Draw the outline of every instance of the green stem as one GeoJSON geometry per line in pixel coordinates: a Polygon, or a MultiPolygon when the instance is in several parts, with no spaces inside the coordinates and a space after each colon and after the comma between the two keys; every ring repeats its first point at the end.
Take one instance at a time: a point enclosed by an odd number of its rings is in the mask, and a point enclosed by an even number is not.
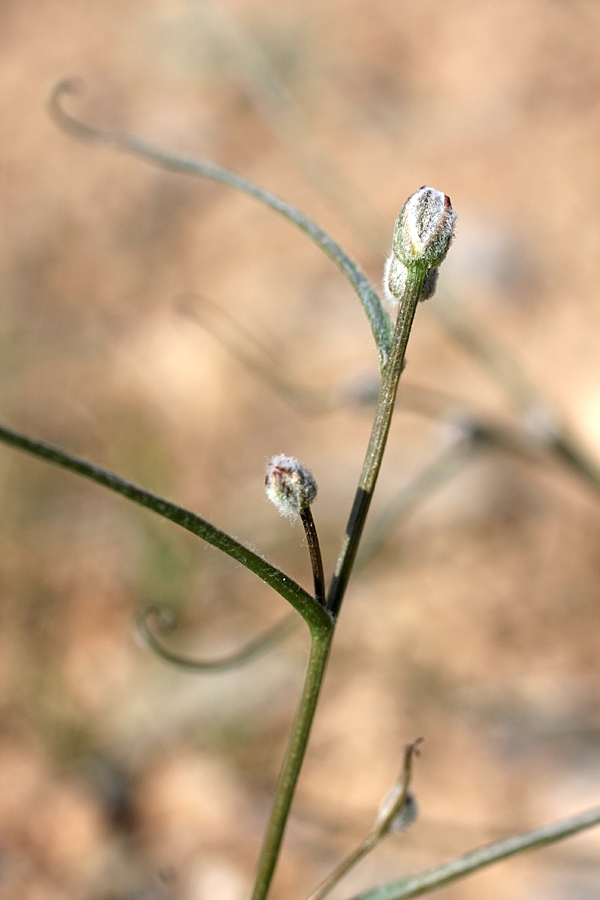
{"type": "Polygon", "coordinates": [[[355,559],[381,464],[394,410],[400,376],[404,367],[405,355],[415,313],[427,267],[416,263],[408,272],[404,295],[401,301],[387,364],[384,369],[375,418],[359,484],[328,596],[327,607],[334,617],[338,615],[355,559]]]}
{"type": "MultiPolygon", "coordinates": [[[[388,359],[384,370],[375,419],[361,477],[342,548],[328,597],[327,608],[335,619],[348,582],[384,452],[394,408],[400,376],[403,369],[406,349],[426,269],[424,265],[416,265],[409,270],[404,296],[401,301],[388,359]]],[[[319,636],[313,635],[310,659],[291,737],[280,774],[270,820],[258,865],[252,900],[265,900],[270,886],[279,853],[287,819],[303,760],[321,687],[334,629],[333,624],[329,633],[319,636]]]]}
{"type": "Polygon", "coordinates": [[[328,633],[331,628],[331,619],[319,603],[293,580],[237,540],[197,515],[131,483],[110,472],[43,442],[32,439],[0,425],[0,441],[83,476],[170,520],[204,540],[241,563],[273,588],[293,606],[307,622],[313,634],[328,633]]]}
{"type": "Polygon", "coordinates": [[[305,676],[302,694],[298,706],[288,747],[282,765],[277,785],[269,823],[264,839],[258,863],[253,891],[251,900],[265,900],[269,890],[279,855],[291,805],[304,758],[329,655],[334,629],[332,625],[328,633],[312,638],[310,655],[305,676]]]}
{"type": "Polygon", "coordinates": [[[463,855],[409,877],[364,892],[352,898],[352,900],[406,900],[430,892],[495,863],[524,852],[540,848],[564,839],[600,824],[600,807],[596,807],[580,814],[520,835],[512,836],[507,839],[477,848],[463,855]]]}

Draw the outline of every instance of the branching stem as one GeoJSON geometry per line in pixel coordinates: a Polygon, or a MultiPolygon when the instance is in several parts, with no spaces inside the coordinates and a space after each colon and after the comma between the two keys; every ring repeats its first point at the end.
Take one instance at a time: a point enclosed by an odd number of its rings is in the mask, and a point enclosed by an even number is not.
{"type": "MultiPolygon", "coordinates": [[[[403,369],[406,349],[426,269],[423,265],[415,265],[409,269],[404,295],[401,301],[387,365],[384,370],[375,419],[359,485],[336,570],[327,599],[327,609],[335,620],[345,593],[384,452],[396,398],[399,380],[403,369]]],[[[333,626],[330,633],[317,638],[313,635],[310,660],[291,738],[281,770],[267,833],[259,861],[252,900],[265,900],[272,880],[290,807],[297,783],[312,724],[334,630],[333,626]]]]}

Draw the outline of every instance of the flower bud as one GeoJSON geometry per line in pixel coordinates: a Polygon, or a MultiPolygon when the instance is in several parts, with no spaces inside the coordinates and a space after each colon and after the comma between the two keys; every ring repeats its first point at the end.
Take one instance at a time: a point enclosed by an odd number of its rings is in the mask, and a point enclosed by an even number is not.
{"type": "Polygon", "coordinates": [[[274,503],[281,515],[294,518],[304,509],[310,506],[317,496],[317,485],[311,473],[294,458],[283,455],[278,455],[273,457],[267,465],[265,483],[267,496],[274,503]]]}
{"type": "Polygon", "coordinates": [[[383,286],[385,296],[391,307],[395,307],[403,296],[408,272],[406,266],[397,258],[392,250],[386,262],[384,273],[383,286]]]}
{"type": "Polygon", "coordinates": [[[404,788],[399,782],[390,791],[384,799],[380,807],[375,827],[380,829],[385,828],[386,832],[399,832],[411,826],[418,819],[418,807],[416,799],[412,791],[405,792],[404,788]]]}
{"type": "Polygon", "coordinates": [[[406,266],[417,263],[423,263],[430,267],[437,267],[444,259],[451,244],[456,216],[452,208],[450,198],[441,192],[427,186],[423,186],[407,199],[402,208],[395,225],[393,240],[393,253],[400,263],[406,266]]]}
{"type": "Polygon", "coordinates": [[[428,269],[425,275],[418,300],[423,301],[429,299],[435,294],[439,275],[439,267],[435,266],[428,269]]]}
{"type": "Polygon", "coordinates": [[[393,832],[399,832],[408,828],[417,821],[419,811],[416,799],[412,792],[408,792],[405,801],[401,806],[391,822],[390,830],[393,832]]]}
{"type": "MultiPolygon", "coordinates": [[[[404,292],[408,271],[405,265],[398,260],[392,251],[386,262],[383,285],[384,293],[391,307],[396,307],[404,292]]],[[[420,302],[429,299],[435,294],[439,273],[439,266],[428,268],[425,274],[419,297],[420,302]]]]}

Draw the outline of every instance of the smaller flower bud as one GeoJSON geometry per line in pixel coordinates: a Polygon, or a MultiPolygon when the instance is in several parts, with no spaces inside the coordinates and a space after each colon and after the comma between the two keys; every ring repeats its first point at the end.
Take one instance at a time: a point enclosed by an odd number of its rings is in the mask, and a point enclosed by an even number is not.
{"type": "Polygon", "coordinates": [[[393,249],[386,262],[384,273],[383,286],[384,293],[387,300],[392,308],[396,307],[404,292],[408,272],[406,266],[395,256],[393,249]]]}
{"type": "Polygon", "coordinates": [[[409,792],[406,797],[405,801],[401,806],[392,821],[390,830],[394,832],[399,832],[408,828],[417,821],[419,811],[416,799],[413,793],[409,792]]]}
{"type": "Polygon", "coordinates": [[[393,253],[399,262],[407,266],[416,263],[425,263],[429,267],[438,267],[444,259],[451,244],[456,216],[452,208],[450,198],[441,192],[425,185],[408,198],[402,208],[395,225],[393,241],[393,253]]]}
{"type": "Polygon", "coordinates": [[[429,299],[435,294],[439,275],[439,267],[435,266],[428,269],[425,275],[418,300],[423,301],[429,299]]]}
{"type": "Polygon", "coordinates": [[[267,496],[274,503],[281,515],[293,518],[313,503],[317,495],[317,485],[311,473],[294,458],[283,455],[278,455],[273,457],[267,465],[265,483],[267,496]]]}
{"type": "MultiPolygon", "coordinates": [[[[385,296],[392,308],[396,307],[404,292],[408,272],[406,266],[397,259],[392,251],[388,258],[385,268],[383,286],[385,296]]],[[[428,268],[424,278],[419,297],[420,302],[429,299],[435,294],[439,273],[439,266],[428,268]]]]}
{"type": "Polygon", "coordinates": [[[405,792],[401,785],[397,783],[389,792],[384,799],[380,807],[375,828],[381,828],[385,826],[387,832],[399,832],[411,826],[418,819],[418,808],[416,799],[412,791],[405,792]]]}

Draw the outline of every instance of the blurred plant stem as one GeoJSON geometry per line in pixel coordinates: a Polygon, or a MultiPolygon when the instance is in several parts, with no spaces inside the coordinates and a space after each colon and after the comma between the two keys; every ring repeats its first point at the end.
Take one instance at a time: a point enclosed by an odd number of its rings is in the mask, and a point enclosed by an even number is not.
{"type": "Polygon", "coordinates": [[[340,881],[353,868],[394,831],[403,830],[415,821],[417,812],[416,805],[410,790],[413,760],[423,739],[418,739],[405,747],[402,772],[399,780],[383,803],[374,827],[357,849],[339,864],[313,893],[309,896],[308,900],[323,900],[340,881]],[[403,825],[397,827],[400,820],[403,825]]]}
{"type": "Polygon", "coordinates": [[[600,807],[595,807],[577,815],[537,829],[477,848],[465,854],[411,876],[378,887],[355,896],[350,900],[406,900],[431,892],[489,866],[522,853],[544,847],[579,833],[600,824],[600,807]]]}
{"type": "Polygon", "coordinates": [[[257,108],[275,137],[310,179],[320,195],[327,198],[333,207],[341,213],[372,251],[378,253],[387,240],[379,217],[366,197],[362,196],[356,185],[340,171],[339,165],[333,166],[310,132],[310,125],[301,108],[276,71],[267,54],[240,21],[221,5],[205,0],[193,0],[195,9],[211,38],[224,53],[238,83],[257,108]]]}
{"type": "Polygon", "coordinates": [[[170,609],[153,604],[144,608],[138,613],[137,620],[138,632],[148,647],[162,660],[183,670],[208,674],[213,673],[217,674],[243,666],[258,658],[280,643],[296,630],[301,621],[300,617],[292,613],[245,644],[237,651],[217,659],[199,659],[180,654],[165,645],[151,628],[150,621],[154,619],[158,627],[170,624],[170,609]]]}
{"type": "Polygon", "coordinates": [[[446,331],[459,342],[501,388],[513,407],[521,414],[525,433],[529,441],[550,452],[596,491],[600,491],[600,468],[584,452],[578,440],[572,435],[560,416],[512,356],[486,333],[485,329],[461,311],[456,298],[446,297],[445,299],[434,298],[431,307],[446,331]]]}

